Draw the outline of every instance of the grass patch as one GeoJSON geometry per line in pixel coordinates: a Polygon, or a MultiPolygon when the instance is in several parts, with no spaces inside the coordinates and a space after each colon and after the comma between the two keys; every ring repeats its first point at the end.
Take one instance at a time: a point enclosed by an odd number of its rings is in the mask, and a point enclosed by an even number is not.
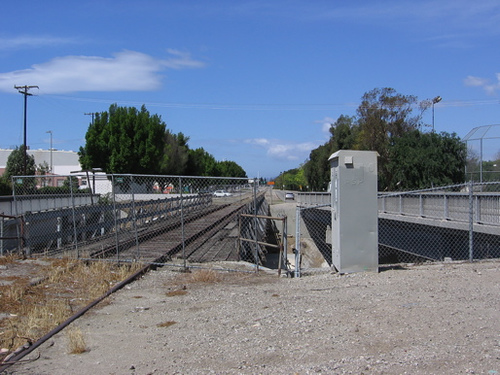
{"type": "MultiPolygon", "coordinates": [[[[7,353],[0,354],[0,361],[8,354],[29,341],[35,341],[89,303],[100,297],[112,287],[141,268],[141,264],[118,264],[110,262],[93,262],[89,263],[73,259],[65,258],[63,259],[44,259],[51,264],[40,266],[35,269],[37,278],[43,281],[35,284],[29,283],[34,274],[24,274],[20,273],[6,285],[0,284],[0,313],[8,317],[0,320],[0,348],[8,349],[7,353]]],[[[15,269],[17,260],[9,263],[9,269],[15,269]]]]}

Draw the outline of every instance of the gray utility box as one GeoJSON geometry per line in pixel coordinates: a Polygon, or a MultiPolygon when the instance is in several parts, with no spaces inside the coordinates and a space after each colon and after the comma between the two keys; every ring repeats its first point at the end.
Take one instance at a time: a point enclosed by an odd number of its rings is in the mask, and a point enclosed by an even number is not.
{"type": "Polygon", "coordinates": [[[340,273],[349,273],[365,271],[371,271],[378,272],[378,214],[377,191],[377,152],[368,151],[340,150],[329,157],[331,165],[332,221],[332,263],[340,273]]]}

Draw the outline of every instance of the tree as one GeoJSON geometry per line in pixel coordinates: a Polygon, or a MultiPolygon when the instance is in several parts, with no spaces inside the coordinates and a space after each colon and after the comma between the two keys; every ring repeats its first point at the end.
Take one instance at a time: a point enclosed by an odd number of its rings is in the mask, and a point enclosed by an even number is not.
{"type": "Polygon", "coordinates": [[[166,125],[158,115],[151,115],[143,105],[139,111],[135,108],[119,107],[114,104],[109,107],[109,112],[104,112],[96,115],[94,122],[90,124],[86,136],[86,142],[85,147],[81,147],[79,152],[81,165],[83,169],[101,168],[107,173],[159,174],[161,170],[164,154],[164,138],[166,125]]]}
{"type": "Polygon", "coordinates": [[[363,95],[361,103],[357,110],[358,122],[360,129],[358,140],[357,148],[363,150],[368,150],[377,151],[379,155],[378,163],[379,169],[379,189],[383,190],[393,185],[393,175],[388,167],[390,160],[390,148],[394,143],[396,139],[420,127],[422,115],[427,106],[418,106],[417,96],[399,94],[392,88],[372,89],[363,95]],[[421,111],[415,115],[413,109],[418,107],[421,111]]]}
{"type": "Polygon", "coordinates": [[[245,178],[247,177],[246,173],[243,168],[233,161],[222,161],[217,163],[217,176],[220,177],[241,177],[245,178]]]}
{"type": "Polygon", "coordinates": [[[185,175],[187,170],[189,157],[189,149],[188,145],[189,137],[184,136],[182,132],[174,134],[167,130],[164,137],[164,155],[161,170],[162,174],[173,175],[185,175]]]}
{"type": "Polygon", "coordinates": [[[440,133],[421,133],[418,129],[404,134],[394,140],[394,144],[389,149],[389,162],[386,168],[393,177],[391,184],[386,186],[386,190],[400,190],[417,189],[463,183],[465,179],[465,167],[467,160],[467,149],[465,144],[460,140],[456,134],[440,133]]]}
{"type": "Polygon", "coordinates": [[[107,173],[122,174],[156,174],[177,175],[226,176],[237,177],[246,174],[242,168],[233,162],[220,165],[212,156],[202,149],[191,151],[188,145],[189,138],[182,133],[174,134],[166,129],[166,125],[158,115],[151,115],[143,105],[139,111],[135,108],[119,107],[113,103],[107,112],[97,113],[95,119],[90,125],[86,134],[86,145],[79,150],[80,162],[83,169],[89,170],[95,168],[100,168],[107,173]]]}
{"type": "MultiPolygon", "coordinates": [[[[36,172],[35,157],[26,153],[26,174],[24,168],[25,149],[23,144],[19,147],[16,147],[10,154],[7,160],[6,168],[3,177],[8,184],[12,176],[34,176],[36,172]]],[[[20,183],[16,182],[16,191],[20,194],[33,194],[36,188],[36,182],[35,178],[23,178],[20,183]]]]}
{"type": "Polygon", "coordinates": [[[304,175],[311,190],[316,191],[326,191],[330,178],[330,164],[328,160],[331,155],[334,151],[333,141],[331,140],[326,143],[311,151],[309,158],[304,167],[304,175]]]}
{"type": "Polygon", "coordinates": [[[12,195],[12,188],[9,180],[7,179],[3,176],[1,176],[0,179],[0,196],[12,195]]]}
{"type": "Polygon", "coordinates": [[[189,150],[187,170],[186,174],[190,176],[217,176],[217,163],[218,163],[214,157],[202,148],[200,148],[193,150],[189,150]]]}
{"type": "Polygon", "coordinates": [[[304,190],[307,188],[307,181],[305,177],[304,170],[304,166],[300,166],[299,168],[292,169],[284,172],[274,179],[274,187],[277,189],[304,190]]]}
{"type": "Polygon", "coordinates": [[[357,147],[357,142],[359,134],[359,127],[356,123],[354,117],[345,116],[341,114],[334,124],[332,124],[329,130],[331,137],[332,142],[333,152],[340,150],[353,149],[357,147]]]}
{"type": "Polygon", "coordinates": [[[4,178],[9,178],[13,176],[22,176],[26,175],[28,176],[35,175],[36,171],[36,168],[34,156],[26,154],[26,174],[24,171],[24,160],[25,150],[24,145],[19,146],[21,147],[16,147],[10,154],[7,160],[6,168],[4,174],[4,178]]]}
{"type": "MultiPolygon", "coordinates": [[[[429,107],[429,101],[418,102],[416,97],[411,95],[401,95],[391,88],[383,88],[370,91],[363,95],[362,102],[357,110],[357,117],[340,116],[330,128],[331,137],[328,142],[312,151],[304,169],[308,183],[313,190],[325,190],[330,180],[330,166],[327,160],[331,154],[342,149],[352,149],[377,151],[379,155],[378,163],[379,169],[379,190],[408,189],[424,188],[440,185],[462,183],[465,178],[464,172],[466,161],[466,145],[454,134],[421,133],[422,115],[429,107]]],[[[479,163],[476,159],[468,157],[468,172],[479,163]]]]}

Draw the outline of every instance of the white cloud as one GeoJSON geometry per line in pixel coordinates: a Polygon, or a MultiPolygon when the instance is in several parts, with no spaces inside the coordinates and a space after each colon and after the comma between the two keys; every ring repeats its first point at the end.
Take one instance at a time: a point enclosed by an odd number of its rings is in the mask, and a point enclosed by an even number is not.
{"type": "Polygon", "coordinates": [[[46,36],[38,36],[20,35],[22,36],[8,37],[0,37],[0,50],[9,50],[27,48],[37,48],[70,44],[82,43],[80,42],[82,41],[75,38],[69,38],[46,36]]]}
{"type": "Polygon", "coordinates": [[[161,72],[166,69],[197,68],[202,67],[204,63],[192,59],[189,54],[173,50],[168,51],[171,57],[163,60],[155,58],[146,54],[134,51],[127,50],[114,54],[111,58],[92,56],[68,56],[55,58],[45,63],[32,65],[29,69],[0,73],[0,91],[13,92],[13,85],[37,85],[45,93],[64,93],[88,91],[104,91],[108,92],[121,91],[150,91],[160,88],[162,81],[161,72]]]}
{"type": "Polygon", "coordinates": [[[464,84],[467,86],[477,87],[481,87],[485,90],[487,94],[492,95],[496,94],[496,92],[500,90],[500,73],[496,73],[496,77],[497,81],[496,83],[491,83],[489,79],[478,77],[473,76],[469,76],[464,79],[464,84]]]}
{"type": "Polygon", "coordinates": [[[302,142],[296,143],[288,141],[278,140],[270,140],[262,138],[258,138],[254,139],[248,139],[243,142],[265,149],[267,153],[267,155],[274,159],[292,161],[303,161],[308,157],[311,150],[318,147],[320,143],[310,142],[302,142]]]}
{"type": "Polygon", "coordinates": [[[248,139],[244,140],[245,143],[257,145],[262,146],[266,146],[271,142],[267,139],[263,138],[257,138],[253,139],[248,139]]]}
{"type": "Polygon", "coordinates": [[[168,68],[176,69],[191,68],[200,68],[204,66],[203,62],[192,59],[189,53],[173,49],[168,49],[167,52],[173,56],[169,59],[161,61],[162,65],[168,68]]]}

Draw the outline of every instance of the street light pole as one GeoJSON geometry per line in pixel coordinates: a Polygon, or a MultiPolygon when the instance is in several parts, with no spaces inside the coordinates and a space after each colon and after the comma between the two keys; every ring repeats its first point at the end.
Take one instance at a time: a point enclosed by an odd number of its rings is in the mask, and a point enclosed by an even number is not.
{"type": "Polygon", "coordinates": [[[51,130],[48,130],[50,131],[45,132],[50,134],[50,172],[52,175],[53,171],[53,162],[52,153],[53,149],[52,136],[53,134],[51,130]]]}
{"type": "Polygon", "coordinates": [[[433,134],[435,132],[434,119],[434,106],[435,104],[440,102],[443,99],[439,96],[436,96],[436,97],[432,99],[432,130],[433,134]]]}

